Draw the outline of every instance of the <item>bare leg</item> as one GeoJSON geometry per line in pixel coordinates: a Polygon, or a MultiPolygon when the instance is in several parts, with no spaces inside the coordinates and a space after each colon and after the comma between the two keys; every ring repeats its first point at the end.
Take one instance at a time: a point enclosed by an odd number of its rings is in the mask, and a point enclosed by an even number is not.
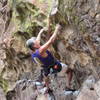
{"type": "Polygon", "coordinates": [[[70,69],[69,69],[66,71],[67,77],[66,77],[68,81],[68,84],[66,84],[68,88],[71,88],[71,83],[73,75],[73,71],[70,69]]]}
{"type": "Polygon", "coordinates": [[[68,67],[69,66],[63,63],[61,63],[62,67],[62,70],[63,74],[66,74],[66,86],[67,88],[71,88],[71,83],[73,75],[73,70],[72,69],[68,67]]]}

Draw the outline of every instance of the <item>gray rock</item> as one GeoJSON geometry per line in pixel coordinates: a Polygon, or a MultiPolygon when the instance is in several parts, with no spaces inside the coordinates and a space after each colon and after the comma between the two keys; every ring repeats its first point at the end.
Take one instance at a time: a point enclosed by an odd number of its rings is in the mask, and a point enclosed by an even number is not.
{"type": "Polygon", "coordinates": [[[98,98],[98,97],[95,91],[92,91],[88,89],[82,89],[82,90],[78,96],[76,100],[97,100],[98,98]]]}
{"type": "Polygon", "coordinates": [[[83,86],[83,88],[88,88],[89,89],[94,88],[95,80],[96,79],[92,76],[90,76],[84,81],[83,86]]]}
{"type": "Polygon", "coordinates": [[[94,88],[99,98],[100,98],[100,81],[98,81],[94,86],[94,88]]]}
{"type": "Polygon", "coordinates": [[[97,82],[95,83],[94,82],[89,80],[88,81],[86,79],[85,84],[83,86],[82,90],[80,92],[76,100],[99,100],[100,99],[100,81],[97,82]],[[91,85],[89,86],[89,84],[91,85]],[[93,83],[92,82],[93,82],[93,83]],[[91,83],[92,83],[92,84],[91,83]],[[88,85],[87,85],[88,84],[88,85]],[[92,87],[91,86],[92,86],[92,87]],[[91,88],[90,88],[91,87],[91,88]]]}
{"type": "Polygon", "coordinates": [[[0,100],[6,100],[6,98],[2,88],[0,86],[0,100]]]}

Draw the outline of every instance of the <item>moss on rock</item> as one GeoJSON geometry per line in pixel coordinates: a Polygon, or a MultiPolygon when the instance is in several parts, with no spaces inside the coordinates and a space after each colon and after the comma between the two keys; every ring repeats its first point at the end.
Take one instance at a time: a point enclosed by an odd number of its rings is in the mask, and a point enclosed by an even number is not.
{"type": "Polygon", "coordinates": [[[4,79],[0,76],[0,87],[5,91],[3,92],[7,92],[8,88],[8,81],[4,79]]]}

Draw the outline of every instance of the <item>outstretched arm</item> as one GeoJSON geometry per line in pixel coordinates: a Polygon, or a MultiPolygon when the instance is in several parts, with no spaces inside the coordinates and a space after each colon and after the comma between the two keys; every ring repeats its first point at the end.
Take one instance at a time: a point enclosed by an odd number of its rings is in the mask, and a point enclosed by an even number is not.
{"type": "Polygon", "coordinates": [[[40,44],[41,35],[43,32],[44,31],[48,31],[49,34],[50,28],[50,18],[48,17],[47,23],[47,27],[44,27],[43,30],[42,28],[38,34],[37,39],[36,37],[36,41],[40,44]]]}
{"type": "Polygon", "coordinates": [[[36,37],[36,41],[40,44],[41,34],[44,32],[42,31],[47,31],[47,29],[49,33],[50,27],[50,18],[48,16],[47,27],[44,27],[43,30],[42,28],[38,34],[37,39],[36,37]]]}
{"type": "Polygon", "coordinates": [[[62,27],[58,24],[57,23],[56,28],[53,34],[50,38],[44,45],[40,47],[39,51],[41,55],[49,48],[52,43],[54,43],[55,40],[60,28],[62,27]]]}
{"type": "Polygon", "coordinates": [[[44,29],[41,29],[39,33],[38,34],[37,39],[36,37],[36,42],[40,44],[41,34],[43,33],[44,29]]]}

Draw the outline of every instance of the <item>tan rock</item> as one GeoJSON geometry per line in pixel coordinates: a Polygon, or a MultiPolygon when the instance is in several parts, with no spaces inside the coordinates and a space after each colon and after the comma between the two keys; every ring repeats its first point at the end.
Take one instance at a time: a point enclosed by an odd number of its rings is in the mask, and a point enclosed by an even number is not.
{"type": "Polygon", "coordinates": [[[97,14],[96,16],[96,20],[99,21],[100,21],[100,14],[97,14]]]}
{"type": "Polygon", "coordinates": [[[98,97],[95,91],[94,91],[87,89],[83,89],[76,100],[97,100],[98,98],[98,97]]]}
{"type": "Polygon", "coordinates": [[[6,100],[5,95],[1,87],[0,89],[0,100],[6,100]]]}
{"type": "Polygon", "coordinates": [[[100,81],[98,81],[95,85],[94,87],[96,92],[99,97],[100,97],[100,81]]]}

